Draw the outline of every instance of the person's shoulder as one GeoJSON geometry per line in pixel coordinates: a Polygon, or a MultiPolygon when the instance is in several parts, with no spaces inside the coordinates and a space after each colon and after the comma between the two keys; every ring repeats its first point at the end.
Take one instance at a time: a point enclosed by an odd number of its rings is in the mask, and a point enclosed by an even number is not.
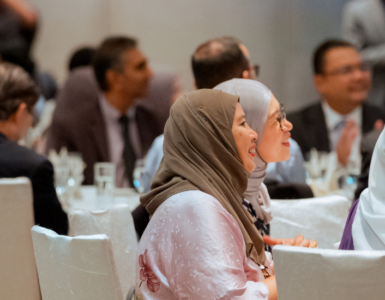
{"type": "Polygon", "coordinates": [[[174,214],[189,215],[191,214],[203,216],[208,215],[211,217],[210,218],[216,215],[227,215],[227,212],[219,201],[214,197],[210,195],[199,190],[192,190],[178,193],[172,196],[165,201],[162,205],[163,206],[162,210],[168,211],[172,210],[174,214]]]}
{"type": "Polygon", "coordinates": [[[174,207],[177,207],[185,209],[191,209],[191,208],[211,206],[213,204],[218,204],[220,205],[219,201],[214,197],[210,195],[199,190],[189,190],[191,191],[186,191],[178,193],[172,196],[167,200],[171,203],[173,203],[174,207]]]}
{"type": "Polygon", "coordinates": [[[43,164],[49,163],[47,159],[31,150],[14,142],[7,142],[0,147],[0,164],[5,167],[11,169],[15,172],[21,172],[20,176],[26,176],[33,173],[36,168],[43,164]]]}

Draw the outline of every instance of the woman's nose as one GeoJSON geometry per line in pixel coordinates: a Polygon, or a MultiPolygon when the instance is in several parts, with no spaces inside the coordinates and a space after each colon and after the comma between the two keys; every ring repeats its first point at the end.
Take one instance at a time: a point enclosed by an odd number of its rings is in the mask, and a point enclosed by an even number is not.
{"type": "Polygon", "coordinates": [[[252,141],[257,141],[258,137],[258,135],[255,131],[251,131],[250,135],[252,139],[252,141]]]}
{"type": "Polygon", "coordinates": [[[293,128],[293,126],[291,122],[286,119],[285,120],[284,126],[286,130],[287,131],[291,131],[293,128]]]}

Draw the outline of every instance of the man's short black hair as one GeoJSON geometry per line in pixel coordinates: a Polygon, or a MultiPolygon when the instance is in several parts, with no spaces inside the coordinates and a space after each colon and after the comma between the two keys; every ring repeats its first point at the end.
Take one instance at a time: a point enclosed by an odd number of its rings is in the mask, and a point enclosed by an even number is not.
{"type": "Polygon", "coordinates": [[[328,51],[337,48],[351,48],[356,49],[356,47],[351,43],[343,40],[335,39],[329,39],[320,44],[316,49],[313,56],[313,72],[318,75],[323,74],[324,70],[325,60],[326,55],[328,51]]]}
{"type": "Polygon", "coordinates": [[[95,75],[98,83],[101,90],[106,91],[109,89],[108,84],[106,78],[106,74],[108,70],[112,69],[118,71],[123,71],[123,54],[127,51],[131,49],[136,48],[137,44],[136,40],[132,38],[125,37],[119,36],[121,37],[112,37],[105,39],[96,51],[94,58],[93,65],[95,75]]]}
{"type": "Polygon", "coordinates": [[[84,66],[88,66],[92,64],[96,49],[91,47],[83,47],[78,49],[71,55],[71,56],[69,60],[68,68],[69,72],[76,68],[84,66]]]}
{"type": "Polygon", "coordinates": [[[4,62],[0,64],[0,121],[7,121],[18,109],[21,103],[26,103],[28,111],[32,113],[34,106],[38,99],[39,95],[35,83],[25,70],[20,67],[6,62],[4,62]]]}
{"type": "Polygon", "coordinates": [[[204,43],[197,48],[192,57],[192,67],[197,89],[206,88],[213,88],[217,85],[225,81],[235,78],[242,78],[242,72],[250,67],[248,60],[243,53],[240,47],[240,41],[231,37],[223,37],[212,39],[204,43]]]}

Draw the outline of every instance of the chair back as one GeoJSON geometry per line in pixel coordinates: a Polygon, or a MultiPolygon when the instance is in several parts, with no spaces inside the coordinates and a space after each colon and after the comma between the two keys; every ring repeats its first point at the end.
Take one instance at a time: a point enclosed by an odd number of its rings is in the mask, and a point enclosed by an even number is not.
{"type": "Polygon", "coordinates": [[[1,259],[0,268],[0,299],[27,299],[36,300],[41,299],[38,278],[33,250],[33,246],[30,231],[34,224],[33,197],[32,188],[28,178],[15,178],[13,179],[0,179],[0,255],[1,259]]]}
{"type": "Polygon", "coordinates": [[[138,244],[131,211],[126,204],[120,204],[109,208],[108,210],[98,211],[73,210],[69,212],[70,236],[101,234],[105,234],[110,237],[115,261],[122,291],[125,297],[128,292],[135,284],[135,273],[137,246],[138,244]]]}
{"type": "Polygon", "coordinates": [[[38,226],[34,226],[31,231],[42,296],[44,300],[52,300],[71,299],[75,300],[96,299],[123,300],[122,294],[119,281],[117,277],[116,268],[112,253],[111,240],[104,234],[88,236],[79,236],[74,238],[65,236],[58,235],[54,231],[38,226]]]}
{"type": "Polygon", "coordinates": [[[384,283],[385,273],[385,251],[352,251],[321,249],[315,249],[285,246],[274,246],[273,251],[274,261],[278,295],[278,299],[283,300],[326,300],[336,300],[347,299],[351,300],[372,299],[383,299],[385,294],[385,287],[384,283]]]}
{"type": "Polygon", "coordinates": [[[270,224],[270,235],[274,238],[291,238],[302,233],[308,240],[313,239],[317,240],[319,248],[328,249],[334,249],[334,244],[340,242],[351,204],[349,200],[342,196],[329,196],[324,197],[296,200],[271,200],[271,207],[273,218],[270,224]]]}

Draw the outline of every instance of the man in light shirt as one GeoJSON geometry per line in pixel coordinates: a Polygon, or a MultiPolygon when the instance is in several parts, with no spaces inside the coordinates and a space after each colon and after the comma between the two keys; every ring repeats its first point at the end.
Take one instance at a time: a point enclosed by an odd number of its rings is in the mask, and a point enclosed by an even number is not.
{"type": "Polygon", "coordinates": [[[336,151],[339,163],[346,168],[349,164],[353,169],[359,170],[360,164],[360,141],[362,135],[382,126],[385,119],[385,112],[378,108],[365,102],[371,87],[371,79],[370,66],[363,62],[354,45],[348,42],[340,40],[327,40],[318,47],[313,55],[314,84],[320,95],[320,101],[297,112],[288,115],[288,120],[293,123],[292,137],[297,141],[304,155],[314,148],[318,150],[327,152],[336,151]]]}
{"type": "Polygon", "coordinates": [[[122,36],[106,38],[97,49],[94,58],[93,67],[80,68],[71,73],[59,96],[51,127],[48,135],[47,148],[59,151],[62,147],[66,147],[69,151],[80,152],[87,166],[84,172],[85,177],[84,184],[93,184],[93,165],[97,162],[113,162],[116,167],[116,187],[125,187],[133,185],[133,171],[136,159],[141,158],[155,137],[151,138],[152,126],[137,126],[138,122],[142,119],[151,124],[151,120],[144,114],[140,115],[138,109],[134,104],[135,100],[146,95],[153,72],[148,66],[146,58],[138,48],[136,40],[122,36]]]}

